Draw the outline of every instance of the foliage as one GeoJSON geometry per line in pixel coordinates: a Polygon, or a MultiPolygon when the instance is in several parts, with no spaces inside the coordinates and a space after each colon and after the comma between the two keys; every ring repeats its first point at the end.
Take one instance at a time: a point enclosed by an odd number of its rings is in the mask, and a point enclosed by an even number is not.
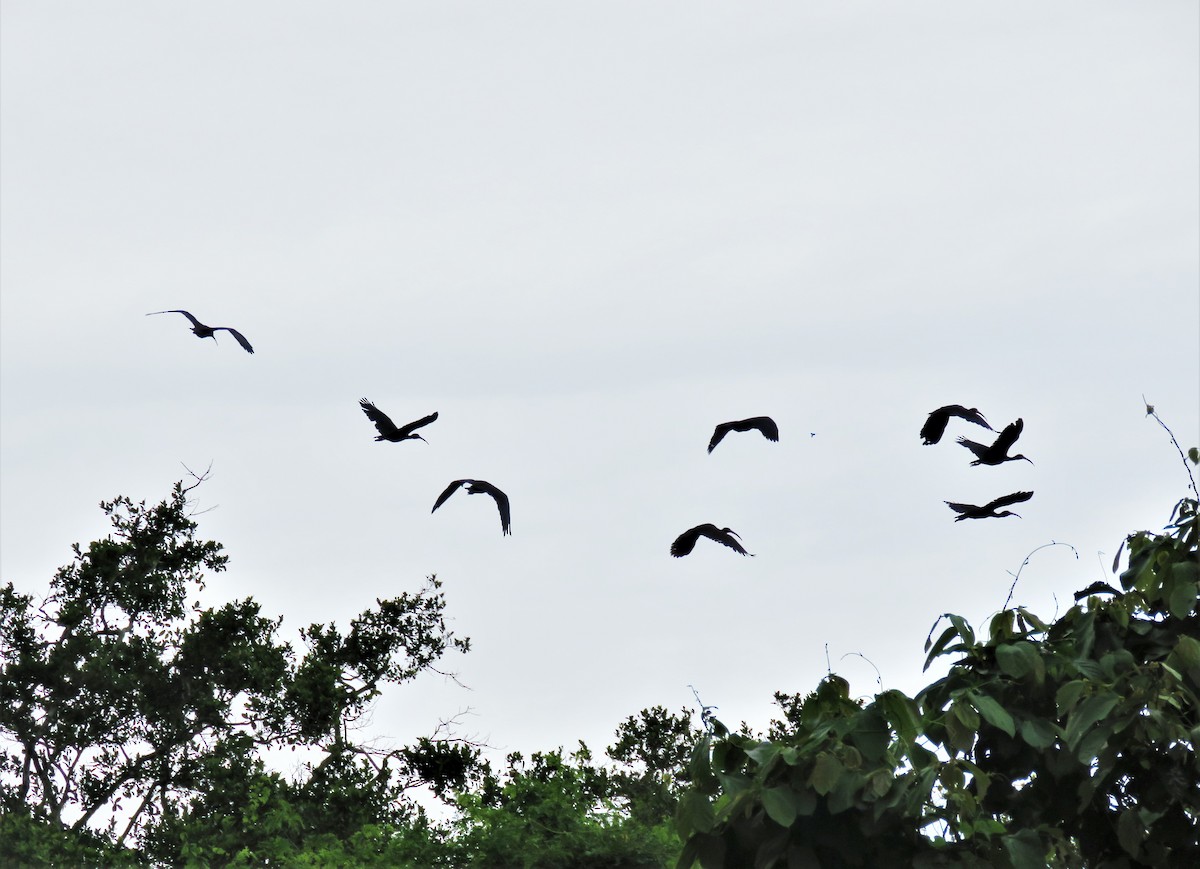
{"type": "Polygon", "coordinates": [[[386,683],[403,683],[434,667],[445,652],[470,648],[446,629],[440,584],[433,576],[421,590],[381,601],[352,620],[345,634],[332,624],[308,626],[301,654],[276,637],[281,620],[264,617],[250,598],[209,609],[188,601],[203,584],[203,570],[222,571],[227,563],[218,543],[197,540],[183,484],[177,484],[170,499],[151,507],[123,497],[101,505],[114,527],[111,536],[74,551],[74,562],[58,570],[43,601],[17,592],[11,583],[0,589],[0,803],[10,832],[28,823],[29,843],[46,831],[69,831],[60,859],[82,859],[96,843],[141,845],[150,859],[168,862],[204,855],[205,861],[256,860],[257,851],[327,835],[342,839],[373,824],[401,825],[412,820],[402,794],[413,785],[428,783],[441,791],[466,786],[477,760],[473,748],[441,740],[427,740],[413,748],[378,753],[354,742],[351,729],[386,683]],[[259,754],[268,747],[311,747],[324,756],[296,783],[265,773],[259,754]]]}
{"type": "Polygon", "coordinates": [[[1101,582],[1078,594],[1076,605],[1051,624],[1023,608],[1002,611],[991,620],[986,638],[979,638],[960,615],[943,616],[950,624],[927,644],[927,665],[940,656],[958,656],[946,675],[911,698],[897,691],[880,692],[869,704],[850,700],[848,683],[832,674],[809,697],[784,703],[787,720],[766,740],[730,732],[714,718],[689,760],[694,784],[680,799],[675,821],[686,843],[678,866],[892,867],[1111,867],[1200,865],[1200,768],[1195,747],[1200,736],[1200,618],[1198,608],[1200,520],[1195,500],[1183,500],[1164,534],[1141,532],[1128,537],[1129,559],[1118,589],[1101,582]]]}
{"type": "Polygon", "coordinates": [[[478,792],[461,794],[458,801],[460,812],[448,865],[479,867],[614,867],[660,867],[668,865],[678,850],[678,842],[664,816],[657,818],[621,807],[621,786],[605,768],[594,765],[588,748],[581,742],[578,750],[565,757],[561,750],[533,754],[527,762],[518,752],[508,756],[508,769],[502,780],[489,774],[478,792]]]}

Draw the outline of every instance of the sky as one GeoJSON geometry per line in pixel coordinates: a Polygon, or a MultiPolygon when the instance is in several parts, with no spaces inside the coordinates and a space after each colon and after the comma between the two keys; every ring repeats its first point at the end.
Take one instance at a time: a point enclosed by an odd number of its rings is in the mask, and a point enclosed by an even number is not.
{"type": "Polygon", "coordinates": [[[648,706],[697,709],[694,693],[726,723],[767,727],[774,691],[809,692],[832,667],[858,696],[925,686],[922,643],[940,613],[960,613],[978,626],[1001,607],[1024,557],[1045,544],[1025,566],[1013,600],[1048,618],[1070,607],[1074,591],[1102,578],[1127,532],[1160,529],[1190,484],[1178,452],[1142,403],[1149,400],[1186,449],[1200,441],[1200,7],[1191,2],[835,3],[284,2],[108,3],[7,1],[0,9],[0,580],[38,594],[79,543],[107,533],[98,502],[123,494],[155,504],[190,470],[212,472],[194,493],[200,537],[225,544],[230,569],[209,577],[206,603],[253,596],[291,640],[310,622],[338,623],[437,574],[452,630],[473,647],[442,662],[458,681],[431,675],[385,692],[363,735],[399,745],[458,715],[458,732],[503,752],[610,745],[618,723],[648,706]],[[920,444],[925,414],[947,403],[979,408],[997,429],[1021,417],[1023,462],[974,468],[956,436],[986,440],[987,431],[956,420],[938,446],[920,444]],[[421,442],[379,443],[357,403],[365,395],[400,424],[438,411],[421,442]],[[513,536],[504,537],[491,499],[459,493],[431,515],[436,495],[455,478],[488,479],[511,497],[513,536]],[[1018,489],[1036,493],[1016,518],[955,522],[945,500],[980,504],[1018,489]],[[752,558],[703,540],[686,559],[669,556],[671,540],[703,521],[737,530],[752,558]],[[759,414],[778,421],[780,442],[737,433],[706,453],[714,425],[759,414]],[[245,334],[257,351],[194,337],[175,307],[245,334]]]}

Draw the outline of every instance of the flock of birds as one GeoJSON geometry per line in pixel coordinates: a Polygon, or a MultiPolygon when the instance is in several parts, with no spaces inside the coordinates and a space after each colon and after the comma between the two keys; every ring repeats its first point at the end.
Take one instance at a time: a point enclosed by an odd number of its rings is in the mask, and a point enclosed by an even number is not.
{"type": "MultiPolygon", "coordinates": [[[[1023,431],[1023,419],[1018,419],[1003,429],[991,444],[982,444],[960,436],[956,442],[969,450],[977,457],[970,465],[999,465],[1005,462],[1019,460],[1032,461],[1022,454],[1008,455],[1011,449],[1023,431]]],[[[948,405],[931,412],[920,432],[924,445],[933,445],[940,441],[951,417],[956,417],[994,431],[977,408],[966,408],[960,405],[948,405]]],[[[1001,496],[982,506],[948,501],[944,502],[958,514],[954,520],[993,518],[1020,515],[1007,510],[997,512],[999,508],[1030,500],[1034,492],[1024,491],[1001,496]]]]}
{"type": "MultiPolygon", "coordinates": [[[[1022,454],[1008,455],[1023,429],[1023,419],[1018,419],[1003,429],[991,444],[982,444],[960,436],[956,441],[977,456],[971,465],[995,465],[1018,460],[1032,461],[1022,454]]],[[[377,430],[375,441],[399,442],[412,439],[425,440],[418,430],[438,420],[437,411],[399,427],[369,399],[362,398],[358,405],[377,430]]],[[[744,556],[752,556],[740,542],[740,536],[729,527],[719,528],[711,523],[702,523],[680,534],[671,544],[670,554],[678,558],[690,554],[701,537],[715,541],[744,556]]],[[[436,512],[456,491],[463,489],[470,494],[488,494],[495,500],[500,517],[503,535],[511,535],[511,510],[508,496],[499,488],[485,480],[459,479],[451,482],[436,499],[431,512],[436,512]]],[[[925,445],[937,444],[941,439],[951,418],[956,417],[994,431],[978,409],[948,404],[930,413],[920,433],[925,445]]],[[[982,506],[946,501],[946,505],[959,514],[955,520],[1020,516],[1010,511],[997,509],[1030,500],[1034,492],[1015,492],[995,499],[982,506]]],[[[758,431],[770,442],[779,442],[779,428],[775,421],[766,415],[717,424],[707,447],[710,455],[730,432],[758,431]]],[[[216,331],[227,331],[247,353],[254,353],[252,345],[237,329],[225,326],[214,327],[203,324],[187,310],[174,309],[147,314],[179,313],[192,323],[191,331],[198,337],[216,339],[216,331]]]]}

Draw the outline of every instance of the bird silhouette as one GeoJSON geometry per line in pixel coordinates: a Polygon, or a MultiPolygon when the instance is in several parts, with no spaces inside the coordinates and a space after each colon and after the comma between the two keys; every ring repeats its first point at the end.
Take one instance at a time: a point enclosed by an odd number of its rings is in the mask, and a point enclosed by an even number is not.
{"type": "Polygon", "coordinates": [[[692,552],[699,537],[703,536],[720,543],[734,550],[744,556],[753,554],[746,551],[739,541],[738,535],[729,528],[718,528],[710,523],[705,523],[689,529],[679,536],[671,545],[671,554],[677,558],[685,556],[692,552]]]}
{"type": "Polygon", "coordinates": [[[1008,516],[1016,516],[1020,519],[1020,514],[1005,510],[1000,512],[996,512],[997,508],[1006,506],[1030,500],[1034,492],[1016,492],[993,500],[985,505],[981,506],[945,501],[950,508],[960,514],[955,518],[955,522],[967,519],[998,518],[1008,516]]]}
{"type": "Polygon", "coordinates": [[[360,406],[365,415],[373,422],[379,434],[375,437],[375,441],[383,441],[398,442],[408,439],[419,439],[428,443],[421,435],[414,431],[431,423],[439,417],[437,412],[403,426],[397,427],[387,415],[381,411],[368,399],[362,398],[360,402],[360,406]]]}
{"type": "Polygon", "coordinates": [[[230,327],[210,327],[197,320],[192,314],[185,310],[172,309],[167,311],[151,312],[147,316],[165,313],[179,313],[185,316],[193,325],[191,331],[200,338],[212,337],[216,343],[215,332],[224,330],[229,332],[242,347],[249,353],[254,354],[254,349],[245,337],[238,331],[230,327]]]}
{"type": "Polygon", "coordinates": [[[506,494],[492,484],[482,480],[460,479],[452,482],[438,497],[430,513],[435,511],[460,487],[465,488],[469,494],[485,493],[491,495],[496,502],[501,520],[503,535],[511,535],[511,519],[509,499],[506,494]]]}
{"type": "Polygon", "coordinates": [[[1009,449],[1013,446],[1023,430],[1023,419],[1018,419],[1004,428],[992,444],[984,445],[959,436],[958,443],[972,451],[976,456],[976,460],[971,462],[972,466],[983,464],[990,465],[998,465],[1008,461],[1025,460],[1033,464],[1031,460],[1022,454],[1008,456],[1009,449]]]}
{"type": "Polygon", "coordinates": [[[779,432],[777,424],[769,417],[761,416],[737,421],[726,422],[716,426],[707,450],[710,454],[726,435],[731,431],[745,432],[753,429],[761,432],[769,440],[776,443],[779,439],[779,432]]]}
{"type": "Polygon", "coordinates": [[[940,408],[930,413],[920,432],[925,445],[930,445],[938,443],[942,437],[951,416],[955,416],[989,429],[993,430],[979,411],[975,408],[966,408],[960,405],[948,405],[940,408]]]}

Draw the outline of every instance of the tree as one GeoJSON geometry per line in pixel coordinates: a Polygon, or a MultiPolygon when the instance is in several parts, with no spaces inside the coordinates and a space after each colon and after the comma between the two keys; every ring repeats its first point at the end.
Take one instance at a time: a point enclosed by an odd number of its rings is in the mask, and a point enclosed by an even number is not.
{"type": "MultiPolygon", "coordinates": [[[[9,585],[0,590],[0,796],[6,830],[43,827],[61,836],[67,851],[140,845],[148,858],[175,863],[188,847],[217,863],[254,853],[254,847],[326,834],[344,838],[368,824],[410,822],[415,810],[402,799],[405,789],[426,782],[443,791],[465,786],[477,760],[474,748],[442,738],[385,753],[354,742],[352,728],[386,684],[400,684],[433,669],[448,650],[467,651],[470,641],[457,638],[444,626],[444,597],[434,576],[417,592],[377,601],[341,631],[334,624],[314,624],[302,631],[302,653],[276,637],[282,619],[264,617],[258,604],[248,598],[211,609],[189,601],[205,573],[225,570],[227,560],[219,543],[197,540],[184,486],[177,483],[170,498],[152,507],[123,497],[100,505],[114,527],[109,537],[74,549],[74,562],[58,570],[41,602],[9,585]],[[324,756],[300,781],[289,783],[265,771],[260,751],[282,746],[317,748],[324,756]],[[272,813],[271,824],[242,826],[246,813],[272,813]]],[[[5,836],[5,849],[30,840],[5,836]]]]}
{"type": "Polygon", "coordinates": [[[1179,502],[1163,535],[1141,532],[1128,536],[1129,561],[1118,588],[1099,582],[1076,594],[1076,605],[1050,624],[1022,607],[1003,610],[992,619],[984,640],[958,615],[943,616],[950,624],[926,645],[926,666],[942,655],[958,656],[946,675],[911,698],[897,691],[880,692],[870,703],[853,701],[846,681],[832,674],[804,699],[777,695],[786,714],[767,740],[730,732],[714,718],[689,761],[694,784],[681,798],[675,820],[686,843],[678,865],[787,867],[1112,867],[1200,865],[1200,611],[1198,607],[1200,523],[1195,499],[1179,502]]]}

